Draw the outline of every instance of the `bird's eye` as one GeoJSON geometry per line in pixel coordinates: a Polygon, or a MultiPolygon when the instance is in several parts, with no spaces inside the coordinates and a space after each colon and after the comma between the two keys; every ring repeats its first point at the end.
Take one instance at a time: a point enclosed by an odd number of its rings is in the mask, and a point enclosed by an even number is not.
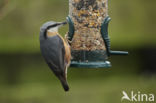
{"type": "Polygon", "coordinates": [[[58,24],[55,24],[48,26],[47,29],[51,29],[50,28],[58,26],[56,25],[58,24]]]}

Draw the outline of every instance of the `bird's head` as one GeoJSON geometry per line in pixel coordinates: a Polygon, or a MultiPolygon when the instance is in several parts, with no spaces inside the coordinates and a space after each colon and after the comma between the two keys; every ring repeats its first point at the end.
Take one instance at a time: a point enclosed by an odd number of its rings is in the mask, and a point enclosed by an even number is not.
{"type": "Polygon", "coordinates": [[[65,22],[60,22],[48,21],[50,22],[46,22],[45,25],[44,23],[40,30],[40,36],[44,37],[43,36],[46,38],[48,36],[52,36],[58,34],[58,31],[59,27],[63,26],[63,25],[67,24],[66,20],[65,22]]]}

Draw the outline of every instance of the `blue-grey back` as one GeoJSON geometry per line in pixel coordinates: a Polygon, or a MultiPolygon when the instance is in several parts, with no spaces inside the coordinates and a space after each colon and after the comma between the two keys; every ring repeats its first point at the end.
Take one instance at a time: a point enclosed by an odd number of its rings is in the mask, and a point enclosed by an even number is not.
{"type": "Polygon", "coordinates": [[[40,48],[43,56],[47,63],[51,63],[49,64],[54,65],[54,64],[59,67],[55,68],[50,68],[52,69],[56,69],[62,71],[60,70],[64,70],[65,65],[64,60],[65,50],[63,42],[61,38],[57,35],[56,36],[50,37],[46,38],[48,39],[40,40],[40,48]]]}

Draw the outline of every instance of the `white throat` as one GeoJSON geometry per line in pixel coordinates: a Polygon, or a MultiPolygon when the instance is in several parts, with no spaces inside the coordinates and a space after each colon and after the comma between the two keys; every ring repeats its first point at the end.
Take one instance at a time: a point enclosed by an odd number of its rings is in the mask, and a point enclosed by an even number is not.
{"type": "Polygon", "coordinates": [[[47,31],[50,32],[58,32],[58,27],[53,27],[55,28],[51,28],[47,31]]]}

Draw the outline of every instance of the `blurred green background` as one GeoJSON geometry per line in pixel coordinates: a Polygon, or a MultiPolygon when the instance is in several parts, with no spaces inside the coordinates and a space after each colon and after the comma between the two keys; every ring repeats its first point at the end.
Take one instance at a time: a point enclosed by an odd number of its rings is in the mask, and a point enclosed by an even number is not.
{"type": "MultiPolygon", "coordinates": [[[[68,0],[0,0],[0,103],[120,103],[123,90],[130,94],[130,91],[139,91],[142,93],[151,93],[156,94],[156,24],[156,0],[108,0],[109,6],[109,14],[112,19],[109,26],[109,34],[111,38],[111,48],[114,50],[128,50],[131,54],[128,56],[111,56],[109,59],[114,67],[107,69],[83,69],[69,68],[68,73],[68,80],[70,87],[70,91],[67,93],[64,92],[59,81],[53,74],[44,61],[41,55],[39,45],[39,28],[44,22],[52,20],[57,21],[64,21],[68,13],[68,0]]],[[[68,31],[68,27],[66,26],[59,31],[63,35],[68,31]]],[[[122,101],[125,103],[130,103],[126,101],[122,101]]]]}

